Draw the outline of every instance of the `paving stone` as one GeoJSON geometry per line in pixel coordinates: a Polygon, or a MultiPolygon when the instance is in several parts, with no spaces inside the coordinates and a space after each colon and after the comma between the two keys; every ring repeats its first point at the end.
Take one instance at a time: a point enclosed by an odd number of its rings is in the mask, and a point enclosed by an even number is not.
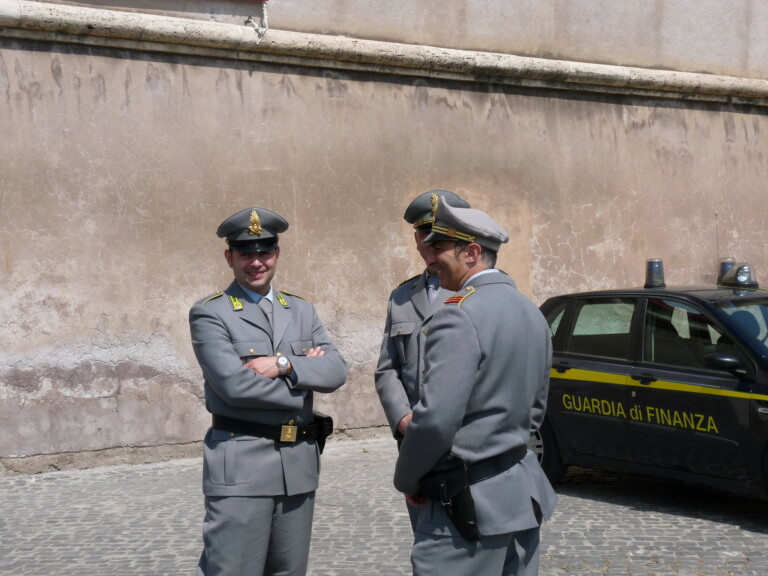
{"type": "MultiPolygon", "coordinates": [[[[193,576],[200,552],[203,511],[200,458],[147,465],[109,467],[32,476],[0,478],[0,576],[46,576],[68,574],[83,576],[193,576]]],[[[682,484],[576,469],[557,488],[560,500],[554,516],[542,529],[540,576],[762,576],[768,573],[768,503],[682,484]]],[[[325,451],[316,508],[309,576],[404,576],[410,574],[410,529],[403,498],[391,485],[396,449],[390,438],[330,442],[325,451]]]]}

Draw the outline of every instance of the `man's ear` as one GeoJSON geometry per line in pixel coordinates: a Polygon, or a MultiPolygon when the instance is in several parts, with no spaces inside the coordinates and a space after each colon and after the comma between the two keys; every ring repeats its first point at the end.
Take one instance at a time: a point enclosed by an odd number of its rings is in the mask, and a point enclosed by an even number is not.
{"type": "Polygon", "coordinates": [[[465,250],[467,264],[471,267],[478,263],[481,257],[482,248],[479,244],[475,243],[470,243],[465,250]]]}
{"type": "Polygon", "coordinates": [[[225,257],[226,260],[230,268],[232,268],[232,251],[229,249],[225,249],[224,253],[225,257]]]}

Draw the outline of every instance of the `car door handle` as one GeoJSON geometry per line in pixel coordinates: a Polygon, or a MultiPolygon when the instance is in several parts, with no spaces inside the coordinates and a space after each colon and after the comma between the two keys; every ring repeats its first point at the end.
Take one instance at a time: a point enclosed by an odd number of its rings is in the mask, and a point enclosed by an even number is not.
{"type": "Polygon", "coordinates": [[[638,381],[643,385],[647,385],[657,380],[652,374],[646,373],[641,374],[632,374],[631,378],[638,381]]]}
{"type": "Polygon", "coordinates": [[[571,369],[571,366],[566,362],[561,362],[553,366],[558,373],[565,373],[566,371],[571,369]]]}

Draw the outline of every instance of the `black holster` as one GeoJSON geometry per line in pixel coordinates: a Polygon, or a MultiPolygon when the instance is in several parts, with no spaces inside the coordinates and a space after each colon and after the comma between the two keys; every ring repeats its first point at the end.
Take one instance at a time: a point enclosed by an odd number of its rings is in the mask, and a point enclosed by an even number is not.
{"type": "Polygon", "coordinates": [[[329,416],[316,411],[313,411],[313,424],[317,425],[317,436],[316,440],[320,453],[322,453],[324,449],[326,440],[333,432],[333,419],[329,416]]]}
{"type": "Polygon", "coordinates": [[[430,472],[420,480],[419,494],[438,500],[458,531],[467,541],[474,542],[481,539],[475,506],[470,487],[471,485],[506,471],[519,462],[527,453],[527,446],[519,446],[507,452],[470,465],[451,455],[451,459],[459,464],[449,469],[430,472]]]}
{"type": "Polygon", "coordinates": [[[464,539],[470,542],[475,542],[480,540],[481,535],[479,531],[475,506],[469,483],[466,484],[456,493],[446,499],[440,498],[440,502],[444,510],[458,531],[464,539]]]}

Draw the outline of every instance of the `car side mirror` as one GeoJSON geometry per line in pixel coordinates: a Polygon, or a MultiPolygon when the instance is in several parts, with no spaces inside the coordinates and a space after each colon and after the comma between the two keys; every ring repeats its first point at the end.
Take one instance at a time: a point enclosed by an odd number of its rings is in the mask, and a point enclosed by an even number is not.
{"type": "Polygon", "coordinates": [[[743,368],[739,359],[734,356],[720,353],[713,353],[705,355],[705,360],[708,366],[718,370],[723,370],[729,372],[734,375],[739,377],[743,377],[747,375],[747,370],[743,368]]]}

